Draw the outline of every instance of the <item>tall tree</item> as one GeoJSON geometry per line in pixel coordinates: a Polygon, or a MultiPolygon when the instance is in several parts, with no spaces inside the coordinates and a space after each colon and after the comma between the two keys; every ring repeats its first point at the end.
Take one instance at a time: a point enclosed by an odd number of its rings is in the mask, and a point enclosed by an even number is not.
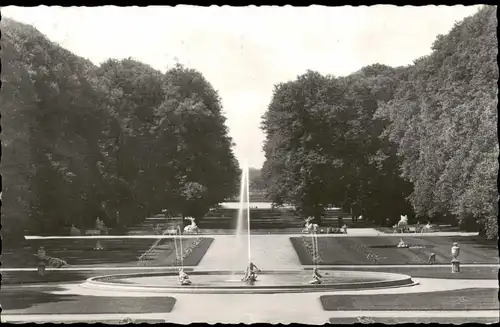
{"type": "Polygon", "coordinates": [[[163,74],[149,66],[131,59],[119,60],[109,60],[103,63],[96,71],[97,81],[103,93],[101,100],[116,120],[112,135],[106,144],[109,151],[108,159],[112,164],[114,170],[110,177],[114,181],[113,186],[117,197],[108,199],[106,206],[115,221],[124,224],[135,222],[148,214],[160,211],[162,207],[161,199],[165,194],[166,184],[159,166],[163,157],[169,157],[169,153],[156,153],[155,145],[156,141],[155,127],[158,121],[155,115],[158,108],[164,100],[163,74]]]}
{"type": "Polygon", "coordinates": [[[278,205],[286,203],[293,205],[302,216],[313,216],[318,221],[326,208],[331,202],[331,195],[328,191],[330,182],[333,178],[330,168],[343,164],[329,155],[334,145],[329,137],[340,136],[343,128],[340,124],[331,134],[330,114],[339,107],[331,107],[325,100],[328,94],[337,94],[342,91],[342,86],[336,80],[325,77],[316,72],[309,71],[294,81],[277,85],[267,112],[263,118],[262,128],[266,132],[267,137],[264,147],[266,158],[262,171],[270,199],[278,205]]]}
{"type": "Polygon", "coordinates": [[[162,118],[158,126],[164,131],[168,131],[168,138],[162,138],[159,142],[173,151],[168,163],[171,179],[173,186],[169,195],[170,207],[184,216],[192,216],[196,218],[202,218],[211,207],[236,194],[239,172],[238,164],[232,151],[233,144],[225,124],[226,119],[222,113],[222,106],[218,94],[203,76],[197,71],[178,65],[166,73],[165,80],[166,99],[158,109],[157,116],[162,118]]]}
{"type": "Polygon", "coordinates": [[[91,63],[74,55],[46,39],[41,33],[30,27],[8,19],[3,21],[5,41],[13,46],[14,52],[7,51],[3,61],[9,66],[20,68],[11,72],[14,76],[5,75],[6,82],[15,81],[17,72],[26,81],[18,99],[6,97],[6,101],[13,100],[17,104],[29,101],[24,109],[28,115],[24,118],[22,109],[14,110],[11,114],[17,119],[27,119],[24,124],[14,125],[19,128],[18,133],[29,135],[26,150],[29,154],[30,169],[26,169],[30,177],[25,185],[31,192],[29,199],[29,216],[32,220],[31,226],[40,231],[55,231],[66,225],[88,219],[98,211],[99,203],[95,190],[99,189],[100,175],[95,164],[102,157],[95,141],[99,136],[102,113],[95,105],[93,91],[86,74],[93,68],[91,63]],[[24,90],[33,93],[28,96],[24,90]]]}
{"type": "Polygon", "coordinates": [[[402,176],[415,184],[410,200],[418,215],[434,217],[453,215],[463,224],[473,222],[485,227],[489,237],[498,236],[498,194],[496,186],[498,167],[498,145],[496,132],[497,118],[497,94],[498,66],[496,60],[498,47],[496,33],[496,7],[485,7],[476,14],[455,25],[447,36],[438,36],[433,45],[433,53],[416,61],[403,77],[394,98],[379,110],[378,115],[389,119],[391,123],[387,130],[390,140],[398,145],[398,152],[402,159],[402,176]]]}

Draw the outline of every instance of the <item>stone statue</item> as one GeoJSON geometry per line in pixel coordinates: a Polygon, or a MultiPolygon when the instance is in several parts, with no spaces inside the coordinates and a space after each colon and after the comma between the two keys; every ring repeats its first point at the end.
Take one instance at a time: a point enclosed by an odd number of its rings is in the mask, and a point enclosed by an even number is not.
{"type": "Polygon", "coordinates": [[[242,280],[243,281],[245,281],[249,283],[254,283],[257,279],[257,272],[260,272],[260,269],[252,262],[250,262],[246,270],[245,275],[242,280]]]}
{"type": "Polygon", "coordinates": [[[314,268],[313,271],[313,279],[308,283],[311,284],[320,284],[322,283],[322,279],[320,279],[324,277],[319,273],[319,272],[317,268],[314,268]]]}
{"type": "Polygon", "coordinates": [[[397,228],[401,230],[401,232],[403,232],[408,229],[408,219],[407,215],[401,215],[400,218],[400,220],[397,225],[397,228]]]}
{"type": "Polygon", "coordinates": [[[454,244],[453,242],[453,245],[451,249],[451,253],[453,258],[453,260],[458,260],[458,257],[460,253],[460,249],[458,245],[459,244],[455,242],[454,244]]]}
{"type": "Polygon", "coordinates": [[[316,224],[311,223],[311,221],[315,218],[311,216],[310,216],[303,220],[305,220],[305,227],[302,232],[303,232],[307,233],[313,231],[311,232],[316,232],[319,226],[316,224]]]}
{"type": "Polygon", "coordinates": [[[192,234],[191,233],[197,234],[199,233],[199,229],[196,223],[195,222],[195,218],[191,217],[184,218],[191,221],[191,224],[187,226],[185,226],[184,231],[184,233],[192,234]]]}
{"type": "Polygon", "coordinates": [[[179,280],[180,284],[184,286],[185,285],[190,285],[193,283],[190,280],[188,275],[184,272],[182,268],[180,268],[179,271],[179,280]]]}
{"type": "Polygon", "coordinates": [[[452,273],[459,273],[460,271],[460,262],[458,258],[460,251],[460,247],[459,249],[458,243],[454,242],[452,248],[451,247],[451,252],[453,259],[451,260],[452,266],[452,273]]]}

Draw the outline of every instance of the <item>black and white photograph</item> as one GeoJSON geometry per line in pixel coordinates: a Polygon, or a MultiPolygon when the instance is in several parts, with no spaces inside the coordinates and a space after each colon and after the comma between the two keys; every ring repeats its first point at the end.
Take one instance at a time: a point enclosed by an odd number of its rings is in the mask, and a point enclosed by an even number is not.
{"type": "Polygon", "coordinates": [[[0,6],[1,112],[1,277],[0,299],[2,323],[207,324],[402,324],[406,323],[499,324],[499,212],[498,66],[497,7],[493,5],[251,6],[45,6],[0,6]]]}

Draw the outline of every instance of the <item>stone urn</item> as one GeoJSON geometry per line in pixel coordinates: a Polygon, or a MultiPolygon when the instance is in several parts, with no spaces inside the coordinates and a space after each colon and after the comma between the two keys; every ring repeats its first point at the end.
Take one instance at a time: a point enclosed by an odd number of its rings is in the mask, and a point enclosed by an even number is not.
{"type": "Polygon", "coordinates": [[[452,262],[452,273],[459,273],[460,271],[460,262],[458,258],[458,257],[460,253],[460,249],[458,245],[458,243],[453,243],[453,245],[451,249],[452,259],[451,264],[452,262]]]}

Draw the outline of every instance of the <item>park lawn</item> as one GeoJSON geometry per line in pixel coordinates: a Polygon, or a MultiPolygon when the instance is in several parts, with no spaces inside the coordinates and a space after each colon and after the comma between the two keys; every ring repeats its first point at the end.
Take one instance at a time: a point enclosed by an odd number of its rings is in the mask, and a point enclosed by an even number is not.
{"type": "MultiPolygon", "coordinates": [[[[466,324],[470,323],[485,324],[491,324],[499,322],[499,317],[371,317],[367,316],[368,320],[372,323],[391,324],[414,323],[418,323],[427,324],[431,323],[448,324],[466,324]]],[[[345,317],[334,317],[329,319],[329,323],[334,324],[349,324],[360,323],[356,317],[349,318],[345,317]]]]}
{"type": "Polygon", "coordinates": [[[51,292],[59,290],[56,288],[18,288],[16,289],[3,289],[0,293],[0,303],[4,314],[95,314],[104,314],[123,313],[125,318],[126,314],[145,313],[171,312],[176,303],[176,299],[172,297],[114,297],[88,296],[51,294],[51,292]]]}
{"type": "Polygon", "coordinates": [[[438,310],[442,311],[453,310],[500,310],[498,295],[498,289],[469,288],[467,289],[421,293],[386,294],[374,295],[369,294],[351,295],[326,295],[319,297],[324,310],[329,311],[387,311],[391,310],[400,311],[410,310],[415,311],[422,311],[426,310],[431,311],[438,310]]]}
{"type": "MultiPolygon", "coordinates": [[[[94,250],[97,240],[95,239],[73,239],[41,240],[31,240],[21,248],[14,249],[10,249],[1,254],[2,268],[22,268],[26,267],[31,268],[36,267],[38,260],[34,255],[40,246],[44,247],[48,256],[59,258],[65,260],[69,265],[74,266],[93,267],[110,266],[115,267],[137,265],[140,256],[146,252],[157,240],[153,239],[133,239],[126,238],[122,239],[103,239],[99,240],[100,244],[104,247],[104,250],[94,250]]],[[[157,258],[175,258],[175,247],[173,239],[162,239],[158,244],[157,258]]],[[[195,239],[186,237],[183,241],[183,249],[186,249],[195,239]]],[[[179,241],[177,238],[177,245],[179,248],[179,241]]],[[[157,264],[166,264],[161,261],[157,264]]]]}
{"type": "MultiPolygon", "coordinates": [[[[91,265],[79,266],[80,268],[91,267],[120,267],[124,266],[133,267],[142,267],[145,269],[135,270],[94,270],[65,270],[64,267],[57,270],[47,271],[43,277],[38,275],[36,271],[2,271],[2,284],[16,284],[62,282],[71,282],[82,281],[91,277],[106,275],[111,274],[133,273],[148,272],[148,267],[161,266],[167,266],[171,265],[171,261],[175,258],[175,247],[168,251],[162,252],[157,257],[150,261],[144,262],[140,262],[136,259],[127,263],[116,264],[110,265],[107,260],[108,256],[103,256],[101,261],[91,265]]],[[[203,237],[198,245],[183,261],[184,266],[197,266],[213,242],[213,238],[203,237]]],[[[185,239],[186,245],[194,241],[194,237],[189,239],[185,239]]],[[[105,251],[91,251],[98,254],[105,253],[105,251]]],[[[36,260],[35,265],[30,268],[36,267],[36,260]]]]}
{"type": "MultiPolygon", "coordinates": [[[[378,264],[366,256],[370,251],[379,257],[378,265],[391,264],[419,264],[426,263],[430,254],[436,253],[436,264],[448,264],[451,259],[451,247],[453,242],[458,242],[461,248],[460,259],[463,264],[478,264],[499,263],[498,248],[496,243],[483,240],[479,237],[469,237],[459,236],[455,237],[431,236],[424,237],[406,236],[402,238],[407,244],[417,246],[421,248],[396,248],[399,238],[389,236],[378,236],[374,237],[318,237],[318,243],[319,253],[322,259],[321,265],[363,265],[378,264]]],[[[303,265],[313,265],[311,255],[306,251],[302,237],[292,237],[291,241],[303,265]]],[[[311,236],[305,236],[306,242],[311,242],[311,236]]]]}
{"type": "MultiPolygon", "coordinates": [[[[461,273],[451,273],[451,267],[435,266],[411,267],[392,267],[376,266],[374,265],[369,268],[349,268],[348,271],[369,271],[374,272],[378,271],[382,272],[402,274],[408,275],[415,278],[422,278],[465,279],[498,279],[499,273],[499,267],[475,267],[461,266],[461,273]]],[[[344,270],[347,268],[342,268],[328,267],[329,270],[344,270]]]]}
{"type": "Polygon", "coordinates": [[[26,241],[22,248],[9,249],[2,254],[2,259],[3,267],[7,268],[36,267],[38,260],[34,255],[40,246],[44,247],[48,256],[59,258],[64,260],[70,265],[92,265],[105,264],[114,265],[122,263],[128,264],[138,260],[139,256],[149,249],[156,240],[152,239],[103,239],[99,240],[100,243],[105,249],[100,251],[93,250],[98,240],[94,239],[51,239],[47,240],[32,240],[26,241]]]}

